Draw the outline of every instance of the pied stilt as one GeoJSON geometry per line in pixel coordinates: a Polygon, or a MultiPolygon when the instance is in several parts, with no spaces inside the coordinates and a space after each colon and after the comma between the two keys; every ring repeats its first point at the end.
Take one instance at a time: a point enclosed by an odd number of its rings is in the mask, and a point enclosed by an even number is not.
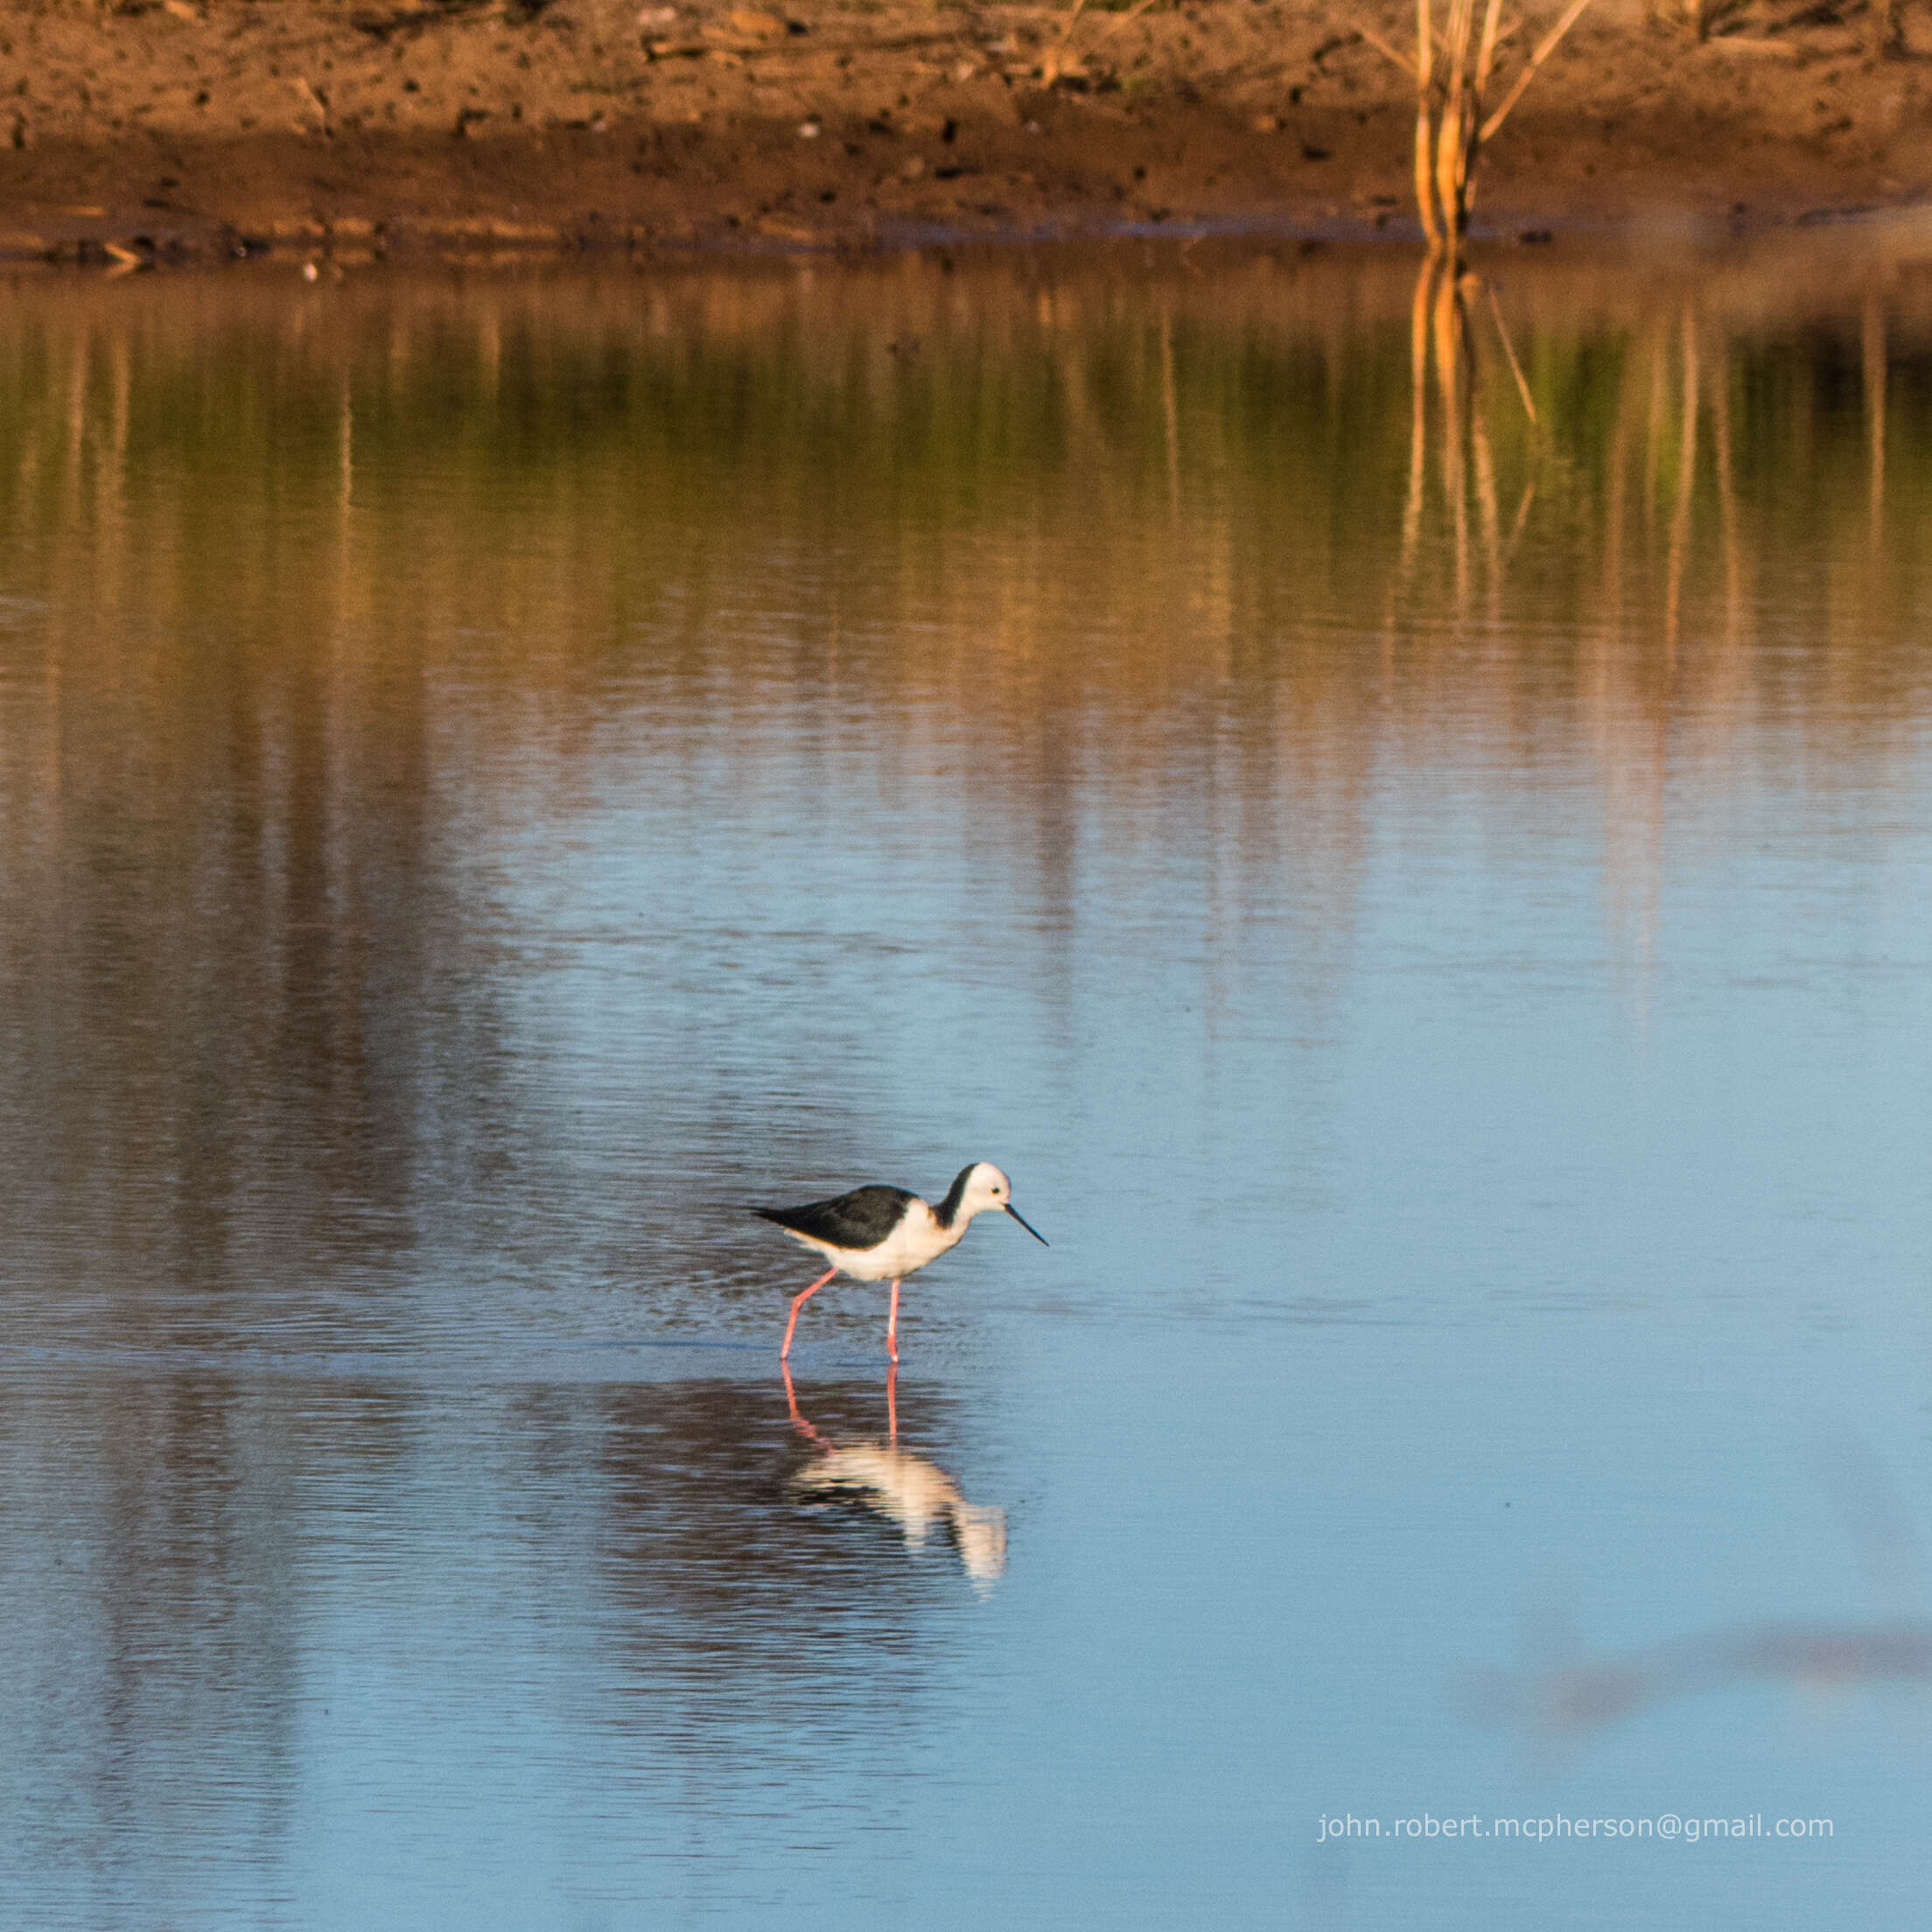
{"type": "Polygon", "coordinates": [[[891,1279],[892,1290],[887,1350],[893,1362],[900,1358],[896,1338],[900,1284],[905,1277],[931,1263],[959,1242],[974,1216],[990,1208],[1005,1212],[1045,1246],[1045,1239],[1012,1208],[1009,1177],[990,1163],[978,1162],[962,1169],[937,1208],[904,1189],[883,1185],[866,1186],[833,1199],[787,1208],[756,1208],[751,1210],[831,1261],[828,1271],[793,1298],[780,1359],[788,1358],[800,1308],[839,1272],[863,1282],[891,1279]]]}

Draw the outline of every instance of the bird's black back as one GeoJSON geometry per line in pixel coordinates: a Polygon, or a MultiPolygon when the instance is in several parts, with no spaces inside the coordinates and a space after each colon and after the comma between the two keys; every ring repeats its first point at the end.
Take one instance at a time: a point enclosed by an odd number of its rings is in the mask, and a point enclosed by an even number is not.
{"type": "Polygon", "coordinates": [[[755,1208],[751,1211],[781,1228],[845,1250],[865,1250],[878,1246],[888,1238],[915,1197],[908,1190],[873,1184],[827,1200],[791,1208],[755,1208]]]}

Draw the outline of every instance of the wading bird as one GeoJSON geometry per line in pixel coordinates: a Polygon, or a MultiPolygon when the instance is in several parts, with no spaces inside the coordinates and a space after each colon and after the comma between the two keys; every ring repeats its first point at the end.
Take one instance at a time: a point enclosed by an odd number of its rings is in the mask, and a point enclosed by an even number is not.
{"type": "Polygon", "coordinates": [[[793,1298],[780,1359],[788,1358],[802,1304],[840,1272],[862,1281],[892,1281],[887,1351],[894,1362],[899,1359],[896,1334],[900,1281],[958,1244],[975,1214],[993,1208],[1008,1214],[1045,1246],[1045,1239],[1012,1208],[1009,1177],[990,1163],[978,1162],[962,1169],[937,1208],[901,1188],[881,1185],[865,1186],[836,1198],[794,1208],[752,1209],[831,1262],[828,1271],[793,1298]]]}

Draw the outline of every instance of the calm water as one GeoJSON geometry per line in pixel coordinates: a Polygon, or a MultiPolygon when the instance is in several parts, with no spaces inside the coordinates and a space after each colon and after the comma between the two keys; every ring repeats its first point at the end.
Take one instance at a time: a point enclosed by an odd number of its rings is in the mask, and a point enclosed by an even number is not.
{"type": "Polygon", "coordinates": [[[1512,261],[1463,316],[1414,304],[1411,262],[1208,248],[569,280],[20,282],[0,311],[0,1896],[28,1927],[1847,1927],[1906,1922],[1932,1903],[1932,1603],[1914,1565],[1931,1522],[1932,289],[1901,242],[1672,265],[1512,261]],[[806,1311],[788,1392],[777,1340],[811,1260],[741,1211],[880,1178],[932,1193],[978,1157],[1001,1162],[1051,1250],[994,1217],[906,1292],[904,1368],[887,1384],[882,1289],[844,1285],[806,1311]],[[1495,1819],[1631,1820],[1630,1838],[1497,1838],[1495,1819]],[[1470,1819],[1484,1836],[1396,1836],[1402,1820],[1470,1819]]]}

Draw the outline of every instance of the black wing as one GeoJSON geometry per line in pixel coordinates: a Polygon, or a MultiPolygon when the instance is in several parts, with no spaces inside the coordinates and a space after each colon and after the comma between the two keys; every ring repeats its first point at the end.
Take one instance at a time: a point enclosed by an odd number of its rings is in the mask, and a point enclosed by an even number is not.
{"type": "Polygon", "coordinates": [[[785,1208],[756,1208],[751,1211],[781,1228],[845,1250],[865,1250],[878,1246],[888,1238],[916,1196],[900,1188],[875,1184],[827,1200],[785,1208]]]}

